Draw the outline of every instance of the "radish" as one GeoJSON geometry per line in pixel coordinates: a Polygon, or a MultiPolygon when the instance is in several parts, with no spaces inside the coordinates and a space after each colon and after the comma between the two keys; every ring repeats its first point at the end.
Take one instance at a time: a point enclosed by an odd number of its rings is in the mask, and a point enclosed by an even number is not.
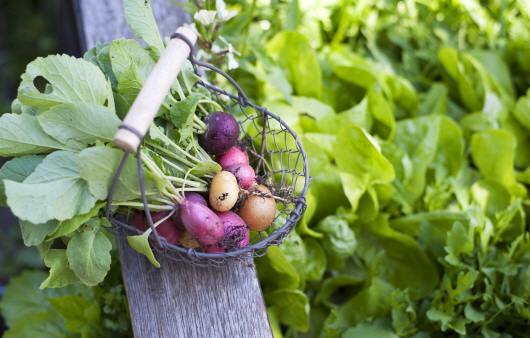
{"type": "Polygon", "coordinates": [[[226,251],[233,251],[248,245],[249,241],[249,232],[247,224],[238,215],[233,212],[229,211],[223,212],[215,212],[220,219],[223,225],[225,233],[223,240],[220,243],[221,247],[226,251]]]}
{"type": "Polygon", "coordinates": [[[239,163],[249,164],[249,158],[246,152],[236,145],[234,146],[224,153],[218,156],[216,160],[219,165],[224,169],[225,169],[229,166],[234,164],[239,163]]]}
{"type": "Polygon", "coordinates": [[[201,204],[185,200],[180,205],[180,214],[182,222],[187,231],[195,238],[203,250],[216,244],[223,239],[224,233],[224,229],[222,223],[217,215],[207,207],[201,204]]]}
{"type": "MultiPolygon", "coordinates": [[[[156,226],[156,230],[158,235],[166,239],[169,244],[175,245],[178,241],[182,231],[181,229],[177,227],[172,218],[170,217],[165,220],[156,226]]],[[[144,211],[132,214],[131,219],[132,224],[138,229],[144,232],[150,228],[144,211]]],[[[151,212],[151,217],[154,225],[155,224],[160,221],[172,212],[168,210],[157,212],[151,212]]]]}
{"type": "Polygon", "coordinates": [[[248,189],[254,183],[255,177],[255,171],[250,165],[242,163],[237,163],[231,165],[224,170],[230,172],[235,176],[240,187],[244,189],[248,189]]]}
{"type": "MultiPolygon", "coordinates": [[[[185,199],[189,201],[201,204],[205,206],[208,206],[207,202],[203,196],[195,192],[185,192],[185,199]]],[[[174,222],[179,228],[184,230],[185,228],[180,218],[180,209],[175,213],[174,213],[172,217],[174,222]]]]}
{"type": "Polygon", "coordinates": [[[204,121],[207,125],[207,129],[205,133],[200,135],[198,139],[201,147],[207,152],[212,155],[219,155],[224,153],[234,146],[239,137],[240,131],[239,125],[235,119],[229,113],[218,111],[212,113],[205,117],[204,121]]]}
{"type": "Polygon", "coordinates": [[[238,199],[239,193],[239,186],[236,177],[231,173],[227,171],[221,171],[216,174],[212,180],[209,196],[209,201],[212,208],[217,211],[225,211],[230,210],[234,206],[238,199]]]}

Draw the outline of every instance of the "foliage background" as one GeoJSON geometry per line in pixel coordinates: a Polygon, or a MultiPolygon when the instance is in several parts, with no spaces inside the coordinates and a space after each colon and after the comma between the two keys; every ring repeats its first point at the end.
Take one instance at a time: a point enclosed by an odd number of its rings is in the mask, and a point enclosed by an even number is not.
{"type": "MultiPolygon", "coordinates": [[[[228,9],[240,12],[218,31],[241,54],[233,74],[253,101],[282,116],[299,134],[309,155],[313,183],[308,198],[309,208],[301,223],[284,244],[256,262],[276,337],[525,337],[529,319],[528,294],[530,288],[528,223],[530,171],[530,100],[529,96],[530,10],[526,2],[505,0],[477,1],[292,0],[228,1],[228,9]]],[[[112,277],[99,294],[83,294],[90,304],[105,303],[100,294],[120,294],[112,288],[112,277]]],[[[225,54],[211,55],[222,65],[225,54]]],[[[228,44],[216,41],[221,50],[228,44]]],[[[212,0],[208,9],[216,9],[212,0]]],[[[190,11],[199,10],[190,3],[190,11]]],[[[102,333],[85,332],[86,336],[102,333]]]]}

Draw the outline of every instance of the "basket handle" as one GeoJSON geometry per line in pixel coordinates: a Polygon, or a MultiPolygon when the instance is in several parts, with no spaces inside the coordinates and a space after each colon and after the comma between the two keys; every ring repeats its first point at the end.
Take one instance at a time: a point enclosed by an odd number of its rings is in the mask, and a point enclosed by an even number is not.
{"type": "Polygon", "coordinates": [[[177,38],[171,39],[147,79],[144,85],[133,103],[122,124],[115,135],[114,142],[123,151],[131,153],[136,151],[158,111],[171,86],[177,77],[185,61],[191,52],[190,46],[177,35],[184,35],[193,45],[196,41],[197,37],[195,33],[188,28],[184,27],[179,27],[176,32],[177,38]]]}

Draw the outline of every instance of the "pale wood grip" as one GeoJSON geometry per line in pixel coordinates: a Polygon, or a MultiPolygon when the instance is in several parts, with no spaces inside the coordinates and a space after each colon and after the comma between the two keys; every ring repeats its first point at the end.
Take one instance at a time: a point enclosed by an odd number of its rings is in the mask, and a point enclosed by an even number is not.
{"type": "MultiPolygon", "coordinates": [[[[169,42],[157,63],[147,78],[145,83],[122,123],[139,132],[143,138],[170,89],[178,75],[186,59],[190,53],[190,49],[187,43],[178,38],[174,38],[169,42]]],[[[119,129],[115,135],[114,142],[118,147],[126,152],[135,152],[141,141],[135,133],[127,129],[119,129]]],[[[176,32],[186,36],[190,40],[192,44],[195,44],[197,37],[195,33],[186,27],[179,27],[176,32]]]]}

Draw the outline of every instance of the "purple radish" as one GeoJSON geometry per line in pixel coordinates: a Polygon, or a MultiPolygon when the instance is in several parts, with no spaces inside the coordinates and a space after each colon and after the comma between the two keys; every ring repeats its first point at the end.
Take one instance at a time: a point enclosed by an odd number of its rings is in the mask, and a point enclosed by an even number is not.
{"type": "Polygon", "coordinates": [[[221,221],[223,225],[225,234],[223,239],[220,243],[222,248],[227,252],[236,250],[240,248],[245,247],[249,242],[249,232],[248,227],[243,220],[236,214],[230,211],[223,212],[215,212],[221,221]]]}
{"type": "Polygon", "coordinates": [[[199,144],[205,151],[212,155],[219,155],[224,153],[234,146],[238,139],[240,132],[239,125],[235,119],[230,114],[219,111],[218,112],[214,112],[205,117],[204,121],[207,126],[207,131],[203,134],[199,135],[199,144]]]}
{"type": "Polygon", "coordinates": [[[216,160],[219,165],[224,169],[233,164],[240,163],[249,164],[249,158],[246,152],[242,150],[236,145],[235,145],[226,152],[218,156],[216,160]]]}
{"type": "Polygon", "coordinates": [[[236,178],[240,187],[243,189],[247,189],[253,185],[255,178],[255,171],[250,165],[242,163],[237,163],[229,166],[224,170],[231,172],[236,178]]]}
{"type": "Polygon", "coordinates": [[[195,238],[201,247],[204,248],[218,243],[224,237],[224,228],[218,216],[214,212],[204,205],[186,200],[180,204],[180,214],[182,222],[187,231],[195,238]]]}

